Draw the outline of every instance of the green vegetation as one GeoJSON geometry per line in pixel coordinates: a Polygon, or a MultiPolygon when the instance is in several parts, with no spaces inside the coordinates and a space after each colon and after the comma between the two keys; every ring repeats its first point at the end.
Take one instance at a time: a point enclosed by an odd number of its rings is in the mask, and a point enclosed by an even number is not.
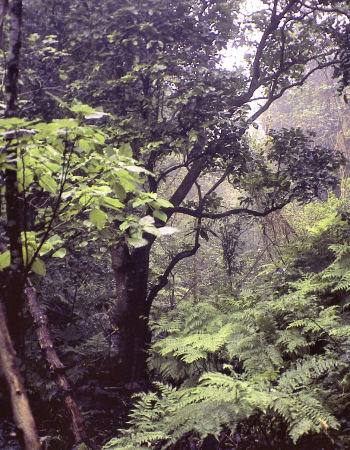
{"type": "Polygon", "coordinates": [[[236,428],[251,426],[258,429],[257,437],[271,446],[286,444],[286,434],[296,443],[302,436],[313,434],[324,435],[335,448],[345,448],[349,443],[347,432],[349,388],[348,380],[349,306],[349,223],[340,217],[348,208],[348,202],[331,197],[326,203],[316,203],[298,211],[296,225],[302,221],[305,226],[290,243],[284,246],[280,264],[272,263],[266,265],[258,276],[251,279],[237,297],[220,295],[215,299],[202,299],[200,303],[184,302],[171,312],[154,314],[153,329],[155,339],[149,360],[149,367],[154,377],[164,381],[155,383],[151,392],[136,395],[137,400],[130,417],[131,428],[120,438],[110,441],[106,448],[133,448],[142,443],[146,449],[151,443],[157,448],[168,448],[184,437],[199,440],[210,434],[220,437],[224,429],[228,430],[226,443],[234,448],[236,428]],[[312,270],[326,241],[331,242],[326,250],[333,261],[320,271],[312,270]],[[281,442],[281,429],[285,434],[281,442]],[[303,260],[303,271],[299,268],[303,260]]]}
{"type": "Polygon", "coordinates": [[[8,0],[0,4],[2,98],[0,134],[0,448],[46,449],[151,449],[346,448],[350,446],[349,374],[350,306],[350,215],[348,170],[349,140],[349,4],[340,0],[265,0],[253,7],[243,0],[107,0],[102,2],[70,0],[8,0]],[[223,68],[223,53],[231,47],[246,56],[232,61],[230,70],[223,68]]]}

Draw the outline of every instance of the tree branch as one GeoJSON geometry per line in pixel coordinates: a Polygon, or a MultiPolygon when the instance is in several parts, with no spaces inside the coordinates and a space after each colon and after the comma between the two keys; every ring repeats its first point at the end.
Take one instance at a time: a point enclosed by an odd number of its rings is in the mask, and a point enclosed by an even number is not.
{"type": "Polygon", "coordinates": [[[83,442],[87,442],[87,437],[84,425],[84,421],[77,404],[72,395],[72,390],[64,373],[65,368],[58,356],[52,342],[48,327],[48,320],[46,315],[41,309],[38,302],[37,293],[35,288],[28,278],[26,282],[25,293],[29,311],[32,317],[39,344],[43,352],[50,371],[56,383],[63,395],[63,400],[68,413],[71,419],[71,428],[75,443],[78,444],[83,442]]]}
{"type": "Polygon", "coordinates": [[[257,211],[247,208],[235,208],[224,212],[218,213],[203,212],[200,209],[194,210],[184,207],[180,207],[168,208],[173,213],[179,213],[195,217],[201,218],[218,219],[234,215],[241,214],[246,214],[257,217],[264,217],[275,211],[280,210],[292,201],[293,197],[291,196],[284,202],[280,204],[270,208],[262,212],[257,211]]]}
{"type": "Polygon", "coordinates": [[[261,59],[269,37],[273,32],[277,30],[280,23],[286,14],[290,11],[293,6],[298,0],[291,0],[286,6],[281,13],[277,15],[277,6],[278,0],[274,0],[273,8],[271,14],[270,22],[264,31],[262,35],[259,43],[256,50],[252,67],[252,77],[248,89],[245,93],[234,99],[233,106],[238,107],[248,102],[254,93],[263,83],[260,79],[260,67],[261,59]]]}
{"type": "Polygon", "coordinates": [[[248,119],[248,123],[254,122],[261,114],[267,110],[272,103],[283,95],[285,91],[294,87],[302,86],[307,79],[316,71],[330,66],[334,64],[334,61],[329,61],[329,62],[317,65],[316,67],[312,69],[306,74],[298,81],[282,88],[277,94],[270,96],[265,104],[248,119]]]}
{"type": "Polygon", "coordinates": [[[198,160],[196,164],[193,164],[184,178],[170,199],[170,202],[176,207],[181,204],[181,203],[185,198],[195,182],[200,175],[205,165],[206,160],[203,156],[202,158],[198,160]]]}
{"type": "Polygon", "coordinates": [[[199,241],[200,229],[200,225],[199,223],[196,232],[195,241],[192,249],[183,251],[177,254],[170,263],[162,275],[158,279],[158,283],[151,288],[148,294],[146,302],[151,305],[153,301],[161,289],[165,287],[168,281],[168,277],[174,268],[180,261],[184,259],[192,256],[196,253],[200,246],[199,241]]]}
{"type": "Polygon", "coordinates": [[[229,171],[228,167],[223,174],[213,186],[208,190],[204,196],[204,200],[206,198],[217,189],[218,186],[223,183],[225,179],[229,172],[229,171]]]}

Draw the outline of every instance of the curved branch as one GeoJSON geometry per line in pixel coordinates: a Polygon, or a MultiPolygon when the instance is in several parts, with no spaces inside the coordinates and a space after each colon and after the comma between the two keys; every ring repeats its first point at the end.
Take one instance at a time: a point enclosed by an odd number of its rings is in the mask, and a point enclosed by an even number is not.
{"type": "Polygon", "coordinates": [[[253,210],[248,208],[235,208],[224,212],[218,213],[203,212],[199,208],[198,210],[194,210],[185,207],[181,207],[169,208],[172,213],[179,213],[195,217],[201,218],[218,219],[234,215],[241,214],[246,214],[257,217],[264,217],[275,211],[280,210],[292,201],[293,197],[291,196],[284,202],[280,204],[270,208],[262,212],[253,210]]]}
{"type": "Polygon", "coordinates": [[[200,222],[201,218],[199,214],[199,221],[196,231],[195,239],[193,248],[190,250],[186,250],[179,253],[174,257],[162,275],[158,279],[158,283],[151,288],[148,295],[146,300],[147,304],[151,305],[153,301],[161,289],[165,287],[168,281],[168,278],[174,268],[180,261],[184,259],[195,255],[200,246],[199,242],[200,230],[200,222]]]}
{"type": "Polygon", "coordinates": [[[283,95],[285,91],[294,87],[298,87],[302,86],[307,79],[316,71],[333,65],[336,61],[329,61],[329,62],[318,65],[312,69],[307,73],[298,81],[287,86],[281,89],[277,94],[270,96],[265,104],[249,118],[247,122],[250,123],[254,122],[261,114],[267,110],[272,103],[283,95]]]}
{"type": "Polygon", "coordinates": [[[206,198],[211,194],[223,183],[229,172],[229,171],[228,167],[223,174],[212,187],[208,190],[204,196],[204,198],[206,198]]]}
{"type": "Polygon", "coordinates": [[[247,91],[243,94],[234,99],[233,103],[233,107],[237,107],[241,106],[249,101],[254,93],[258,88],[262,86],[263,82],[261,79],[261,75],[260,71],[261,61],[268,39],[271,34],[277,30],[282,20],[292,8],[293,6],[299,0],[290,0],[282,11],[277,15],[277,6],[278,0],[274,0],[273,8],[271,13],[270,22],[263,33],[261,37],[255,53],[254,60],[252,66],[252,75],[250,83],[247,91]]]}
{"type": "Polygon", "coordinates": [[[156,180],[157,185],[163,178],[164,178],[169,174],[174,171],[188,166],[189,162],[186,161],[169,167],[162,172],[160,174],[156,180]]]}

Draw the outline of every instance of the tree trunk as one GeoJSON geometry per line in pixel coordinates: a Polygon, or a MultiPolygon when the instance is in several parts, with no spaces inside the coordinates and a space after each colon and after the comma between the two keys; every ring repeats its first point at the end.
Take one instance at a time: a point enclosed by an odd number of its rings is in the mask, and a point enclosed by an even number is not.
{"type": "Polygon", "coordinates": [[[84,420],[73,397],[71,388],[64,373],[65,368],[58,356],[53,345],[48,328],[48,320],[46,315],[41,309],[38,303],[36,290],[29,279],[26,283],[25,293],[30,314],[32,316],[39,344],[44,354],[50,371],[56,383],[63,395],[64,403],[71,420],[71,429],[74,439],[75,445],[83,442],[87,443],[87,437],[84,425],[84,420]]]}
{"type": "Polygon", "coordinates": [[[112,311],[112,321],[118,329],[119,339],[119,349],[118,368],[119,372],[117,378],[123,381],[131,382],[142,379],[146,377],[146,368],[147,350],[151,341],[151,334],[148,325],[148,319],[150,308],[146,301],[147,297],[147,290],[149,263],[149,257],[150,245],[140,248],[134,250],[130,253],[125,243],[111,246],[112,266],[114,271],[116,283],[117,299],[116,304],[112,311]]]}
{"type": "MultiPolygon", "coordinates": [[[[129,252],[127,245],[122,243],[111,246],[112,267],[115,275],[117,299],[116,303],[111,313],[111,320],[118,330],[119,342],[118,374],[117,378],[126,382],[133,382],[147,377],[147,351],[151,343],[151,334],[148,324],[149,314],[153,301],[160,289],[160,284],[148,292],[148,280],[150,251],[156,237],[145,234],[149,244],[143,247],[135,249],[129,252]]],[[[169,200],[175,206],[181,205],[205,166],[206,160],[204,156],[193,164],[169,200]]],[[[193,256],[199,247],[198,242],[191,251],[180,252],[178,261],[185,257],[193,256]]],[[[164,287],[171,272],[166,270],[161,279],[160,283],[164,287]]],[[[173,212],[167,211],[168,220],[173,212]]],[[[174,260],[176,265],[177,256],[174,260]]]]}
{"type": "Polygon", "coordinates": [[[2,305],[0,303],[0,365],[6,380],[10,395],[14,421],[19,431],[18,438],[26,450],[39,450],[41,447],[35,424],[24,387],[17,362],[16,358],[16,354],[11,341],[8,330],[2,305]]]}
{"type": "Polygon", "coordinates": [[[198,282],[198,267],[197,269],[198,261],[196,255],[196,253],[193,257],[192,267],[193,279],[193,297],[194,303],[198,303],[199,301],[198,282]]]}
{"type": "MultiPolygon", "coordinates": [[[[23,321],[22,314],[24,279],[24,268],[22,251],[21,226],[21,207],[19,199],[19,195],[17,175],[17,155],[16,138],[15,136],[8,141],[6,148],[7,161],[8,167],[5,171],[5,196],[7,217],[6,226],[6,230],[9,241],[9,247],[11,259],[11,263],[6,275],[7,281],[6,286],[2,293],[5,303],[9,330],[18,352],[23,346],[23,321]]],[[[22,0],[13,0],[10,4],[10,21],[11,25],[9,39],[8,61],[6,67],[5,89],[6,101],[5,117],[10,118],[18,116],[18,92],[19,60],[21,41],[22,0]]],[[[6,11],[7,1],[2,6],[2,14],[6,11]]]]}
{"type": "MultiPolygon", "coordinates": [[[[25,277],[22,250],[19,195],[17,175],[17,154],[16,141],[15,137],[10,139],[5,150],[9,167],[5,170],[5,196],[7,217],[6,230],[9,241],[10,259],[10,267],[1,278],[0,313],[0,363],[9,389],[14,420],[20,433],[19,439],[24,447],[28,450],[35,450],[41,447],[36,428],[27,397],[16,358],[16,353],[11,342],[10,333],[18,350],[22,349],[24,328],[22,320],[23,290],[25,277]],[[7,325],[3,308],[3,302],[6,306],[8,325],[7,325]]],[[[6,66],[5,89],[6,101],[5,118],[17,117],[18,112],[18,88],[19,60],[21,41],[22,0],[13,0],[10,4],[10,26],[8,60],[6,66]]],[[[3,0],[1,6],[1,28],[3,27],[4,19],[7,8],[7,0],[3,0]]]]}

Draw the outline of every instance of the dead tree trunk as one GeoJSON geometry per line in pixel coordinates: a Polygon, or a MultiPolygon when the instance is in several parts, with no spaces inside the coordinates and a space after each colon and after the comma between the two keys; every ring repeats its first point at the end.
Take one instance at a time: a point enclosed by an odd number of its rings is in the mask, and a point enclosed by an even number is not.
{"type": "Polygon", "coordinates": [[[84,442],[87,443],[87,436],[84,425],[84,421],[77,404],[73,397],[71,388],[64,373],[65,368],[58,356],[54,348],[50,335],[48,327],[48,320],[46,315],[41,309],[38,303],[37,293],[30,280],[26,281],[25,293],[29,311],[32,316],[38,340],[47,362],[49,369],[52,374],[55,381],[63,395],[65,406],[71,418],[71,429],[74,439],[75,444],[84,442]]]}
{"type": "Polygon", "coordinates": [[[0,304],[0,365],[8,387],[10,395],[14,421],[19,431],[19,439],[26,450],[39,450],[41,447],[35,424],[24,387],[19,368],[16,359],[16,354],[11,341],[8,330],[2,305],[0,304]]]}

